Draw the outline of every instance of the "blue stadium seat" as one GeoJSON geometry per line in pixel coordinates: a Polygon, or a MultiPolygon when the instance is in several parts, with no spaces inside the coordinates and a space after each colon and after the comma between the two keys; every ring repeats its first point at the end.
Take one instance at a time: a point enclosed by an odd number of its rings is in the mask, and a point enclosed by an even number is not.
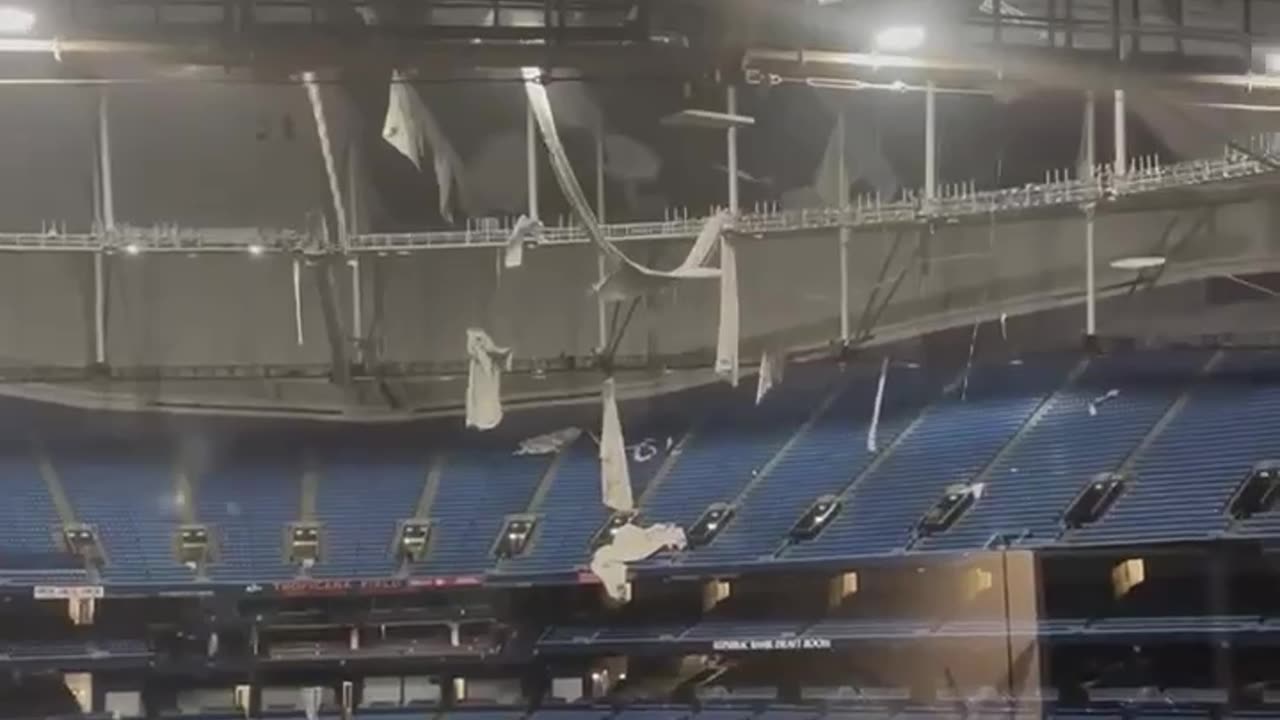
{"type": "MultiPolygon", "coordinates": [[[[823,494],[839,494],[876,455],[867,450],[866,438],[871,418],[879,375],[863,373],[860,377],[850,378],[851,385],[843,391],[828,410],[794,443],[768,476],[762,479],[743,499],[735,518],[711,544],[683,557],[684,564],[710,565],[770,560],[789,530],[814,501],[823,494]]],[[[889,378],[877,435],[879,448],[887,447],[913,419],[936,389],[936,383],[921,369],[895,368],[889,378]]]]}
{"type": "MultiPolygon", "coordinates": [[[[1255,462],[1280,457],[1280,436],[1272,430],[1280,420],[1280,377],[1273,368],[1280,366],[1280,354],[1241,352],[1228,354],[1208,379],[1199,382],[1189,393],[1186,404],[1137,461],[1132,484],[1099,522],[1068,534],[1065,540],[1075,544],[1187,541],[1220,536],[1228,530],[1229,520],[1225,512],[1226,502],[1255,462]]],[[[1244,532],[1261,524],[1262,520],[1245,525],[1244,532]]]]}
{"type": "Polygon", "coordinates": [[[65,564],[60,547],[56,540],[61,531],[59,519],[52,499],[40,474],[33,451],[24,443],[6,443],[0,450],[0,496],[6,499],[0,503],[0,577],[13,573],[38,570],[42,565],[65,564]]]}
{"type": "Polygon", "coordinates": [[[964,398],[957,392],[929,408],[910,432],[891,451],[886,460],[859,484],[845,501],[844,511],[813,541],[791,546],[782,557],[795,559],[844,558],[904,552],[913,537],[915,525],[949,485],[969,481],[1009,442],[1049,393],[1057,389],[1075,360],[1058,356],[1041,358],[1025,363],[974,368],[964,398]]]}
{"type": "Polygon", "coordinates": [[[1168,354],[1138,353],[1094,359],[1077,381],[1054,396],[1039,419],[987,474],[985,492],[980,501],[947,532],[921,542],[920,549],[971,549],[983,547],[995,533],[1024,538],[1023,544],[1041,545],[1054,542],[1062,530],[1062,513],[1093,474],[1116,471],[1209,359],[1207,352],[1177,352],[1168,354]],[[1089,413],[1090,404],[1113,389],[1120,395],[1096,406],[1096,415],[1089,413]]]}
{"type": "Polygon", "coordinates": [[[180,523],[179,506],[188,499],[176,497],[173,476],[174,461],[163,445],[153,448],[114,438],[77,444],[52,442],[47,449],[78,520],[95,526],[107,559],[103,574],[105,581],[116,583],[174,582],[193,579],[193,572],[178,561],[174,551],[174,537],[180,523]]]}
{"type": "Polygon", "coordinates": [[[300,479],[303,466],[301,454],[283,454],[278,451],[258,451],[246,448],[229,454],[226,462],[211,469],[202,477],[197,492],[198,521],[211,525],[218,544],[218,559],[208,569],[212,580],[230,582],[262,582],[286,580],[296,576],[298,570],[287,562],[284,543],[287,526],[299,517],[300,479]]]}

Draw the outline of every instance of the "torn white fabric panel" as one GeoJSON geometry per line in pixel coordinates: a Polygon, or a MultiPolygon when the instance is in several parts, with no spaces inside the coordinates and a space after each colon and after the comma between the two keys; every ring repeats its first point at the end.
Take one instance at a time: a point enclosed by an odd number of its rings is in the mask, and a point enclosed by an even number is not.
{"type": "Polygon", "coordinates": [[[521,215],[515,224],[506,242],[504,257],[504,265],[507,269],[520,267],[523,263],[524,246],[527,241],[536,241],[541,229],[541,224],[538,220],[531,218],[526,215],[521,215]]]}
{"type": "Polygon", "coordinates": [[[501,422],[503,415],[501,400],[501,375],[503,367],[510,369],[512,354],[510,349],[498,346],[483,329],[470,328],[466,331],[469,362],[469,372],[466,396],[466,426],[484,430],[492,429],[501,422]]]}
{"type": "Polygon", "coordinates": [[[611,542],[601,547],[593,554],[590,569],[602,582],[607,593],[616,600],[626,599],[627,563],[643,560],[663,550],[679,551],[687,548],[687,540],[684,530],[676,525],[661,523],[645,528],[628,523],[615,531],[611,542]]]}
{"type": "Polygon", "coordinates": [[[301,290],[301,261],[295,257],[292,266],[292,277],[293,303],[296,338],[297,345],[301,347],[305,344],[303,317],[301,290]]]}
{"type": "Polygon", "coordinates": [[[384,123],[383,138],[420,170],[429,152],[439,191],[439,207],[442,217],[452,223],[452,194],[456,185],[464,208],[470,213],[473,209],[468,193],[460,156],[449,140],[437,118],[426,104],[418,90],[400,70],[394,70],[391,81],[387,114],[384,123]]]}
{"type": "Polygon", "coordinates": [[[1098,414],[1099,406],[1120,396],[1120,390],[1114,388],[1109,390],[1104,394],[1095,398],[1088,403],[1087,410],[1090,416],[1095,416],[1098,414]]]}
{"type": "Polygon", "coordinates": [[[577,440],[582,433],[582,429],[575,427],[569,427],[522,440],[513,455],[521,456],[554,455],[577,440]]]}
{"type": "Polygon", "coordinates": [[[781,383],[784,379],[787,357],[785,351],[771,350],[765,350],[762,354],[759,368],[756,398],[756,405],[759,405],[774,386],[781,383]]]}
{"type": "Polygon", "coordinates": [[[882,412],[883,402],[887,379],[887,374],[889,366],[889,359],[887,355],[882,361],[882,365],[878,381],[877,390],[874,402],[872,417],[868,429],[866,448],[868,452],[878,452],[878,428],[882,412]]]}
{"type": "Polygon", "coordinates": [[[603,504],[617,511],[632,511],[634,504],[627,455],[617,403],[616,386],[614,378],[607,378],[602,385],[602,425],[599,449],[601,465],[601,495],[603,504]]]}
{"type": "Polygon", "coordinates": [[[734,387],[738,386],[740,370],[739,345],[740,339],[740,312],[737,273],[736,249],[733,240],[726,236],[722,236],[719,320],[716,357],[716,374],[726,378],[734,387]]]}
{"type": "Polygon", "coordinates": [[[561,141],[545,87],[536,80],[536,72],[529,70],[526,74],[526,92],[532,111],[548,153],[553,173],[577,220],[583,227],[591,240],[603,253],[612,272],[596,289],[609,301],[620,301],[650,292],[670,281],[684,279],[714,279],[720,276],[720,270],[704,266],[717,237],[704,242],[704,236],[711,232],[720,233],[727,229],[728,216],[712,218],[697,241],[684,262],[673,271],[657,271],[632,261],[615,245],[607,240],[573,170],[561,141]]]}

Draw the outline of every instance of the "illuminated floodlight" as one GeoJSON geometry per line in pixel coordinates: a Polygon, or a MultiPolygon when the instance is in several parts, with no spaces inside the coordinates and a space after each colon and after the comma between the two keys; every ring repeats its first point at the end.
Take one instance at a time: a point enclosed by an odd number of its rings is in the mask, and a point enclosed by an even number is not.
{"type": "Polygon", "coordinates": [[[136,256],[140,253],[141,249],[139,245],[135,243],[131,243],[125,246],[124,250],[128,255],[132,255],[136,256]]]}
{"type": "Polygon", "coordinates": [[[1109,265],[1115,269],[1136,271],[1160,267],[1166,264],[1167,258],[1160,256],[1133,256],[1120,258],[1112,261],[1109,265]]]}
{"type": "Polygon", "coordinates": [[[917,49],[924,44],[926,37],[926,31],[923,26],[915,25],[889,26],[875,34],[874,43],[877,50],[888,52],[904,52],[917,49]]]}
{"type": "Polygon", "coordinates": [[[247,249],[248,249],[248,253],[252,256],[261,256],[265,251],[264,247],[259,244],[250,244],[247,249]]]}
{"type": "Polygon", "coordinates": [[[31,32],[36,23],[36,15],[29,10],[20,7],[0,5],[0,34],[11,35],[22,35],[31,32]]]}

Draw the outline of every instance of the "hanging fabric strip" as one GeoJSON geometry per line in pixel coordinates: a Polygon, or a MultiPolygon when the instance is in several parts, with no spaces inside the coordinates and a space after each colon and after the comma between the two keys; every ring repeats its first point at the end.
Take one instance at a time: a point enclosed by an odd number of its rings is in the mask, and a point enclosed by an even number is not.
{"type": "Polygon", "coordinates": [[[602,385],[602,425],[599,449],[599,455],[601,463],[601,495],[603,504],[614,510],[626,512],[633,510],[634,504],[625,444],[617,403],[616,386],[614,378],[607,378],[602,385]]]}
{"type": "Polygon", "coordinates": [[[296,340],[298,346],[303,346],[305,341],[304,332],[301,290],[301,264],[299,259],[294,257],[292,267],[293,305],[295,322],[296,340]]]}
{"type": "Polygon", "coordinates": [[[767,350],[762,353],[759,370],[756,400],[758,406],[774,386],[781,383],[784,377],[787,358],[785,351],[767,350]]]}
{"type": "Polygon", "coordinates": [[[548,153],[555,177],[577,220],[606,258],[606,263],[612,270],[610,278],[595,288],[609,301],[619,301],[650,292],[670,281],[685,279],[714,279],[720,277],[720,270],[704,266],[717,236],[711,236],[709,242],[704,240],[709,232],[726,232],[728,216],[713,218],[714,225],[710,221],[684,262],[675,270],[667,272],[650,269],[631,260],[615,245],[607,240],[573,170],[559,136],[546,88],[537,80],[537,69],[525,68],[525,87],[529,103],[548,153]]]}
{"type": "Polygon", "coordinates": [[[737,387],[739,381],[740,369],[739,347],[740,341],[740,313],[735,242],[726,235],[721,239],[721,267],[719,321],[717,342],[716,373],[727,379],[732,386],[737,387]]]}
{"type": "Polygon", "coordinates": [[[873,409],[873,414],[868,429],[866,448],[868,452],[878,452],[878,428],[881,416],[890,358],[886,356],[882,362],[873,409]]]}
{"type": "Polygon", "coordinates": [[[971,335],[971,339],[968,350],[968,355],[963,377],[961,388],[961,401],[967,400],[967,393],[969,386],[970,376],[972,369],[977,340],[980,327],[980,321],[974,323],[971,335]]]}
{"type": "Polygon", "coordinates": [[[346,243],[348,228],[345,205],[343,201],[332,142],[321,90],[314,72],[307,72],[302,75],[316,126],[331,199],[332,207],[337,225],[337,240],[339,244],[346,243]]]}
{"type": "Polygon", "coordinates": [[[453,221],[452,193],[456,184],[464,211],[471,212],[473,207],[463,173],[463,166],[460,156],[448,138],[437,118],[426,104],[417,88],[412,85],[407,75],[394,69],[391,80],[387,113],[384,123],[383,138],[421,171],[423,160],[431,153],[436,182],[439,189],[439,209],[442,217],[449,222],[453,221]]]}
{"type": "Polygon", "coordinates": [[[510,368],[512,354],[510,349],[498,346],[483,329],[470,328],[466,331],[469,371],[466,398],[466,426],[486,431],[495,427],[502,421],[503,411],[501,403],[501,376],[503,366],[510,368]]]}
{"type": "Polygon", "coordinates": [[[536,240],[541,229],[541,223],[537,220],[522,214],[513,227],[506,242],[504,257],[504,267],[509,268],[516,268],[523,265],[524,246],[527,241],[536,240]]]}

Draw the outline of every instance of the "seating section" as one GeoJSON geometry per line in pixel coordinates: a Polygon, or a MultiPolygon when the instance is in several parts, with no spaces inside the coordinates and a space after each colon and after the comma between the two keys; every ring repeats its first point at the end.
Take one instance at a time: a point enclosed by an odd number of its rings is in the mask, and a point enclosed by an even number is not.
{"type": "Polygon", "coordinates": [[[1073,362],[1056,356],[1018,364],[974,368],[968,380],[926,411],[918,423],[876,470],[863,479],[847,498],[844,511],[814,541],[790,547],[784,557],[811,559],[872,555],[899,552],[912,541],[915,525],[949,485],[970,481],[1008,443],[1049,394],[1063,382],[1073,362]]]}
{"type": "MultiPolygon", "coordinates": [[[[735,517],[710,545],[648,562],[642,573],[674,563],[687,569],[774,562],[818,562],[909,553],[982,549],[998,534],[1032,547],[1280,536],[1280,509],[1235,522],[1223,509],[1251,466],[1280,456],[1280,353],[1232,350],[1219,355],[1186,350],[1124,353],[1086,359],[1070,353],[976,366],[966,374],[896,365],[891,369],[875,450],[866,449],[879,365],[844,368],[827,362],[797,367],[758,407],[753,383],[717,384],[623,406],[634,489],[644,522],[673,522],[689,527],[712,502],[738,503],[735,517]],[[1131,480],[1113,507],[1091,526],[1065,531],[1060,515],[1091,475],[1125,467],[1131,480]],[[951,484],[983,482],[982,495],[952,528],[918,538],[919,520],[951,484]],[[787,531],[813,501],[824,493],[841,495],[843,509],[814,540],[790,542],[787,531]]],[[[592,430],[599,422],[598,406],[515,412],[492,433],[462,432],[452,420],[385,428],[268,423],[263,427],[200,419],[182,432],[208,450],[188,473],[192,497],[180,498],[174,472],[178,435],[143,423],[124,428],[90,418],[79,424],[61,421],[39,428],[74,517],[98,527],[107,558],[103,580],[107,584],[171,583],[194,579],[172,554],[174,530],[187,519],[210,525],[216,553],[208,579],[229,583],[274,582],[300,576],[286,558],[285,529],[311,511],[324,528],[322,557],[309,574],[318,578],[380,578],[398,570],[391,548],[397,522],[414,516],[421,500],[434,528],[426,559],[408,569],[414,576],[569,575],[588,563],[590,538],[609,516],[599,501],[598,447],[588,431],[559,457],[514,455],[520,439],[570,425],[592,430]],[[532,511],[540,518],[525,555],[498,562],[491,552],[506,515],[532,511]],[[315,496],[300,479],[313,469],[315,496]],[[441,471],[427,493],[434,458],[441,471]]],[[[60,520],[34,450],[16,440],[0,452],[0,489],[17,502],[0,503],[0,576],[20,582],[52,578],[74,566],[56,542],[60,520]]]]}
{"type": "Polygon", "coordinates": [[[300,477],[304,467],[302,453],[245,448],[228,454],[228,462],[209,470],[200,481],[197,491],[198,520],[211,526],[217,545],[218,558],[210,567],[211,580],[230,582],[254,582],[287,580],[296,576],[297,568],[288,564],[285,552],[285,534],[289,523],[297,520],[299,515],[300,477]]]}
{"type": "MultiPolygon", "coordinates": [[[[1230,523],[1224,508],[1237,486],[1256,462],[1280,458],[1280,436],[1273,430],[1280,421],[1280,375],[1276,369],[1280,355],[1268,353],[1238,352],[1228,353],[1211,375],[1189,392],[1187,402],[1135,465],[1133,483],[1100,522],[1069,534],[1066,539],[1073,543],[1125,543],[1145,541],[1187,541],[1217,536],[1226,532],[1230,523]]],[[[1276,527],[1274,515],[1268,514],[1242,524],[1242,535],[1267,526],[1276,527]]]]}
{"type": "Polygon", "coordinates": [[[745,383],[735,391],[706,399],[712,409],[694,430],[694,434],[671,473],[653,491],[640,509],[646,522],[670,522],[686,527],[692,525],[711,503],[731,501],[813,414],[816,406],[837,390],[838,375],[830,365],[796,376],[786,391],[767,395],[759,408],[755,404],[755,388],[745,383]]]}
{"type": "Polygon", "coordinates": [[[413,517],[425,483],[429,461],[427,453],[402,450],[348,447],[321,452],[316,502],[316,520],[323,524],[323,556],[312,574],[317,577],[387,577],[395,571],[398,564],[391,551],[399,522],[413,517]]]}
{"type": "MultiPolygon", "coordinates": [[[[685,564],[737,563],[770,560],[791,527],[819,496],[830,494],[840,494],[876,455],[868,450],[867,439],[878,383],[878,374],[868,372],[847,379],[848,384],[828,409],[789,449],[772,471],[743,498],[732,522],[711,544],[685,556],[685,564]]],[[[936,390],[936,384],[918,368],[893,368],[888,376],[880,421],[877,428],[877,446],[881,448],[889,446],[914,418],[936,390]]]]}
{"type": "Polygon", "coordinates": [[[60,525],[55,506],[39,470],[35,456],[30,447],[22,443],[6,443],[0,449],[0,494],[5,500],[0,503],[0,576],[38,570],[43,566],[64,564],[59,558],[62,554],[56,541],[60,525]]]}
{"type": "Polygon", "coordinates": [[[425,561],[414,568],[415,573],[430,575],[479,574],[493,565],[492,547],[507,515],[524,511],[550,461],[548,457],[511,457],[512,445],[491,442],[466,447],[449,456],[440,480],[440,485],[429,515],[434,522],[429,553],[425,561]]]}
{"type": "Polygon", "coordinates": [[[85,445],[61,445],[50,442],[48,451],[78,521],[95,526],[106,557],[102,575],[108,582],[123,583],[168,582],[193,579],[193,572],[179,563],[173,548],[176,530],[181,523],[179,509],[188,499],[178,497],[174,485],[174,459],[158,449],[125,441],[85,445]]]}
{"type": "Polygon", "coordinates": [[[1078,380],[1054,395],[1037,421],[987,474],[984,496],[952,529],[921,544],[924,549],[962,549],[982,546],[997,534],[1021,539],[1023,545],[1041,545],[1055,541],[1062,531],[1061,514],[1095,473],[1116,471],[1182,393],[1186,379],[1194,375],[1210,358],[1203,352],[1183,352],[1155,357],[1127,355],[1094,359],[1078,380]]]}

